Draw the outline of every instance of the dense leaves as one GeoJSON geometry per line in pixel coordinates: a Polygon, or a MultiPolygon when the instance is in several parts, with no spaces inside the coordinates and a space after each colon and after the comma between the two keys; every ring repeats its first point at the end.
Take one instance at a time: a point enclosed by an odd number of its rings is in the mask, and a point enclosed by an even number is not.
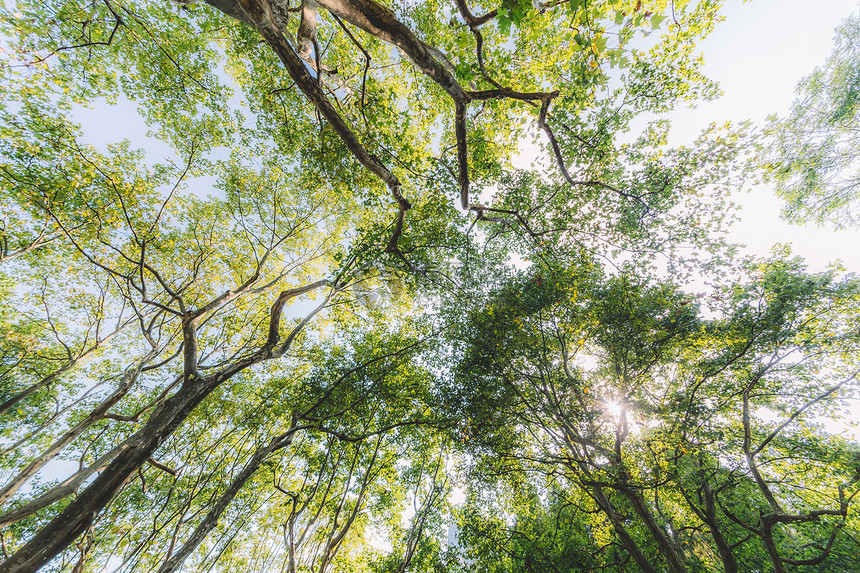
{"type": "Polygon", "coordinates": [[[565,562],[564,552],[587,553],[566,570],[611,568],[655,571],[785,569],[786,565],[834,560],[857,566],[854,536],[848,524],[848,508],[857,490],[856,447],[822,431],[819,422],[856,396],[858,283],[832,274],[805,276],[799,263],[775,260],[750,268],[750,279],[715,295],[711,320],[698,316],[698,302],[671,286],[651,287],[628,276],[604,277],[589,266],[540,266],[491,297],[489,306],[472,310],[453,333],[454,354],[460,357],[447,399],[467,421],[461,437],[474,457],[475,486],[513,491],[502,509],[514,518],[514,526],[493,520],[493,506],[476,495],[464,517],[469,535],[493,535],[495,545],[472,555],[490,564],[502,551],[515,561],[541,558],[550,563],[565,562]],[[558,539],[544,546],[544,535],[558,536],[571,513],[576,514],[580,547],[562,545],[558,539]],[[544,534],[534,529],[547,518],[559,523],[544,534]],[[602,531],[598,545],[589,545],[593,527],[602,531]]]}
{"type": "Polygon", "coordinates": [[[376,3],[372,0],[153,2],[19,1],[1,12],[5,69],[0,86],[0,196],[4,214],[0,237],[0,473],[0,571],[377,571],[674,571],[857,567],[857,446],[820,426],[823,419],[840,419],[857,392],[858,284],[839,272],[810,275],[786,253],[764,262],[736,261],[724,238],[748,143],[746,128],[711,128],[689,147],[669,146],[667,111],[717,93],[693,47],[718,21],[718,2],[626,1],[376,3]],[[711,291],[693,296],[685,278],[704,279],[711,291]],[[130,118],[105,140],[104,126],[130,118]],[[741,274],[728,286],[727,269],[741,274]]]}

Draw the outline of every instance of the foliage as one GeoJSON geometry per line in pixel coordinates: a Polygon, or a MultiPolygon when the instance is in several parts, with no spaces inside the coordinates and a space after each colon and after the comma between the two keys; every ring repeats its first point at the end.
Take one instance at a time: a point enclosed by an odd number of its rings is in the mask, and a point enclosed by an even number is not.
{"type": "Polygon", "coordinates": [[[22,0],[0,11],[5,56],[0,119],[0,324],[1,570],[146,571],[448,571],[475,566],[489,570],[700,570],[729,565],[720,538],[744,568],[801,564],[854,567],[856,466],[855,446],[815,427],[816,417],[837,412],[854,391],[857,287],[849,277],[806,275],[796,262],[775,259],[748,270],[749,279],[714,293],[708,318],[682,287],[658,276],[667,269],[676,279],[724,274],[733,251],[723,240],[748,136],[744,127],[712,127],[690,146],[672,148],[665,112],[717,93],[693,48],[719,18],[716,1],[438,2],[380,4],[370,0],[181,2],[22,0]],[[109,117],[133,110],[149,131],[99,143],[94,113],[109,117]],[[535,157],[527,167],[514,165],[520,146],[535,157]],[[446,530],[457,519],[461,541],[451,546],[446,530]],[[456,510],[449,501],[459,486],[468,502],[456,510]]]}
{"type": "Polygon", "coordinates": [[[771,144],[766,166],[776,182],[777,193],[787,202],[783,214],[790,220],[800,222],[833,223],[838,227],[858,225],[857,192],[859,179],[857,161],[858,142],[855,135],[860,115],[858,108],[860,93],[860,53],[857,46],[860,33],[860,18],[853,16],[848,18],[837,28],[836,45],[832,54],[825,63],[800,82],[797,87],[798,96],[788,117],[778,120],[774,117],[768,128],[771,144]]]}
{"type": "Polygon", "coordinates": [[[727,288],[713,300],[714,319],[701,318],[698,303],[671,285],[651,286],[626,275],[605,277],[586,262],[540,264],[490,295],[487,306],[470,308],[450,334],[459,359],[446,401],[468,422],[461,430],[462,441],[475,458],[473,486],[511,492],[500,512],[512,518],[500,523],[496,501],[475,496],[465,516],[468,533],[494,543],[471,555],[491,571],[571,561],[568,570],[748,570],[771,568],[780,572],[792,564],[845,563],[848,568],[858,567],[851,503],[858,491],[855,447],[821,429],[820,420],[847,406],[856,394],[858,283],[832,274],[807,275],[798,261],[772,260],[750,268],[750,281],[727,288]],[[545,520],[557,522],[544,533],[539,530],[545,520]]]}

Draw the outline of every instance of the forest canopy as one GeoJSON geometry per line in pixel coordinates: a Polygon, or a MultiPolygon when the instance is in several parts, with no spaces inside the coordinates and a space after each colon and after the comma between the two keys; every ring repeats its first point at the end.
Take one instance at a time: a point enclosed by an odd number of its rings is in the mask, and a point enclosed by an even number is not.
{"type": "Polygon", "coordinates": [[[734,194],[761,171],[762,136],[747,124],[711,126],[689,145],[669,144],[669,112],[719,95],[696,46],[722,17],[714,0],[515,0],[384,2],[374,0],[18,1],[1,9],[3,74],[0,84],[0,331],[0,571],[265,571],[310,572],[847,571],[860,568],[860,447],[822,422],[847,417],[859,398],[860,281],[839,267],[813,274],[785,248],[764,260],[742,257],[726,237],[735,216],[734,194]],[[141,117],[148,131],[102,145],[93,143],[98,122],[117,123],[125,112],[141,117]]]}

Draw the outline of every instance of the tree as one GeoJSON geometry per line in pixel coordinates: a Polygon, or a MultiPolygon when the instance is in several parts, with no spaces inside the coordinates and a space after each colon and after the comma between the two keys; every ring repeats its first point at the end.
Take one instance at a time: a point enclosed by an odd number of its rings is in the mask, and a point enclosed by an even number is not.
{"type": "Polygon", "coordinates": [[[750,269],[750,280],[720,292],[712,306],[718,317],[708,320],[698,316],[698,303],[671,285],[651,286],[625,275],[606,279],[590,262],[547,262],[490,294],[485,305],[471,307],[451,333],[461,359],[449,390],[449,404],[470,422],[461,429],[466,448],[476,458],[475,471],[488,477],[490,489],[503,490],[498,481],[510,482],[513,500],[506,510],[517,520],[506,528],[477,494],[465,525],[480,536],[487,527],[503,533],[495,542],[503,549],[485,550],[475,558],[491,559],[506,551],[517,560],[560,563],[566,550],[579,555],[569,570],[613,569],[646,571],[785,570],[790,566],[857,567],[856,508],[849,510],[859,491],[855,446],[823,430],[817,418],[846,407],[856,393],[856,364],[858,283],[832,274],[807,275],[798,261],[770,260],[750,269]],[[564,529],[566,548],[543,541],[564,529]],[[558,525],[539,532],[545,514],[558,525]]]}
{"type": "MultiPolygon", "coordinates": [[[[380,569],[432,568],[444,562],[438,539],[448,486],[441,469],[452,444],[451,426],[466,431],[457,411],[445,411],[439,391],[452,366],[430,354],[446,325],[419,311],[447,301],[483,302],[489,284],[508,281],[507,258],[569,252],[594,267],[633,256],[643,274],[663,262],[678,273],[721,262],[729,189],[742,133],[712,130],[691,147],[672,149],[666,144],[667,123],[656,119],[632,142],[621,139],[638,115],[663,113],[687,101],[715,94],[692,48],[716,20],[717,2],[616,1],[483,4],[427,2],[388,6],[369,0],[306,2],[213,0],[210,4],[51,1],[17,3],[2,14],[9,68],[2,85],[2,239],[3,305],[3,370],[5,500],[0,571],[33,571],[43,566],[167,571],[180,568],[319,570],[362,560],[380,569]],[[149,139],[94,148],[74,115],[92,103],[134,105],[149,125],[149,139]],[[361,556],[370,524],[398,539],[389,555],[361,556]],[[511,166],[512,155],[526,136],[536,138],[541,155],[527,171],[511,166]],[[408,496],[416,510],[407,527],[397,521],[408,496]]],[[[627,549],[648,535],[660,538],[654,526],[632,533],[627,549]]],[[[540,299],[542,281],[522,287],[540,299]]],[[[617,323],[594,336],[610,336],[617,323]]]]}
{"type": "Polygon", "coordinates": [[[860,96],[860,54],[857,47],[860,34],[860,18],[853,16],[846,19],[836,30],[836,47],[826,62],[798,83],[796,99],[788,116],[778,120],[774,118],[768,128],[771,139],[767,167],[775,182],[778,195],[787,202],[783,214],[787,219],[798,222],[833,223],[839,227],[856,225],[858,221],[857,204],[857,190],[860,177],[857,164],[858,142],[855,134],[858,122],[858,104],[860,96]]]}

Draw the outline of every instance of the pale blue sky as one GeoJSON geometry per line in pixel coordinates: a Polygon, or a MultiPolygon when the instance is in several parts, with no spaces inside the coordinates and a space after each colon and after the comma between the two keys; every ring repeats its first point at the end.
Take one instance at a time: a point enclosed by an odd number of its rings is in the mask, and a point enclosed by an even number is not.
{"type": "MultiPolygon", "coordinates": [[[[847,16],[858,11],[858,0],[755,0],[751,2],[727,0],[724,12],[726,18],[700,46],[706,60],[706,74],[719,82],[725,94],[719,100],[700,105],[697,109],[678,112],[673,116],[674,133],[680,142],[690,140],[711,122],[752,120],[758,124],[772,113],[786,114],[793,100],[796,82],[824,62],[833,49],[834,28],[847,16]]],[[[860,273],[860,231],[836,231],[808,226],[787,225],[779,219],[780,202],[768,188],[758,186],[738,198],[743,207],[742,219],[732,236],[732,240],[749,245],[750,252],[766,255],[774,243],[791,242],[794,252],[806,258],[813,269],[824,269],[832,259],[840,258],[849,269],[860,273]]]]}

